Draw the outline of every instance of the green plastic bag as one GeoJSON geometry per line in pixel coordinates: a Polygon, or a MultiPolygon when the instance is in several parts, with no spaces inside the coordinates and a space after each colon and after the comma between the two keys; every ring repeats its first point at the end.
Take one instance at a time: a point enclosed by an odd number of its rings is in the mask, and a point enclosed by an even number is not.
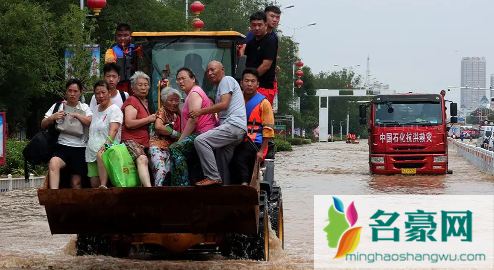
{"type": "Polygon", "coordinates": [[[137,187],[140,183],[139,179],[136,166],[132,158],[125,145],[121,144],[115,145],[114,141],[108,135],[108,137],[113,144],[103,153],[102,158],[109,177],[112,184],[116,187],[137,187]]]}

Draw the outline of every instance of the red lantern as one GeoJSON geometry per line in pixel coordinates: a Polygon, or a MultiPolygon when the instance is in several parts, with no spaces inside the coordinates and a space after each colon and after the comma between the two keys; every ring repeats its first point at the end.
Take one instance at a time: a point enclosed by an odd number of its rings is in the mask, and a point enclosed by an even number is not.
{"type": "Polygon", "coordinates": [[[297,70],[295,74],[298,78],[299,77],[303,76],[303,74],[304,74],[302,70],[297,70]]]}
{"type": "MultiPolygon", "coordinates": [[[[281,47],[278,47],[278,50],[281,50],[281,47]]],[[[249,28],[249,30],[250,30],[250,29],[249,28]]]]}
{"type": "Polygon", "coordinates": [[[280,60],[281,58],[282,57],[278,55],[277,58],[277,60],[280,60]]]}
{"type": "Polygon", "coordinates": [[[296,80],[295,84],[296,84],[299,89],[303,84],[304,83],[301,79],[297,79],[299,80],[296,80]]]}
{"type": "Polygon", "coordinates": [[[196,18],[191,22],[192,26],[197,30],[195,31],[200,31],[204,26],[204,22],[198,18],[196,18]]]}
{"type": "Polygon", "coordinates": [[[105,6],[106,8],[106,0],[87,0],[87,7],[93,10],[94,14],[94,16],[98,16],[101,11],[105,6]]]}
{"type": "Polygon", "coordinates": [[[299,68],[303,67],[304,65],[305,64],[301,61],[297,61],[296,63],[295,61],[295,66],[299,68]]]}
{"type": "Polygon", "coordinates": [[[353,84],[349,84],[349,88],[352,89],[353,88],[353,84]]]}
{"type": "Polygon", "coordinates": [[[190,9],[194,12],[196,16],[199,16],[200,12],[202,12],[204,10],[204,6],[200,1],[196,1],[191,4],[190,9]]]}

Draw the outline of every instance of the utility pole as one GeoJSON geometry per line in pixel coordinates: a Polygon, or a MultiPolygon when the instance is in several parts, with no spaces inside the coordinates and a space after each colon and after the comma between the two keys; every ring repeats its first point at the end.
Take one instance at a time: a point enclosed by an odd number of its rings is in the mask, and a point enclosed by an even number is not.
{"type": "Polygon", "coordinates": [[[364,87],[366,90],[367,91],[372,89],[370,89],[371,84],[370,77],[370,58],[368,54],[367,60],[367,64],[366,75],[364,87]]]}
{"type": "Polygon", "coordinates": [[[342,140],[342,121],[340,121],[340,140],[342,140]]]}
{"type": "Polygon", "coordinates": [[[187,21],[188,19],[188,0],[186,0],[185,3],[185,17],[187,21]]]}
{"type": "Polygon", "coordinates": [[[335,120],[331,119],[331,142],[334,142],[333,131],[333,121],[335,120]]]}
{"type": "Polygon", "coordinates": [[[349,105],[351,101],[347,101],[347,121],[346,132],[347,137],[349,133],[349,105]]]}

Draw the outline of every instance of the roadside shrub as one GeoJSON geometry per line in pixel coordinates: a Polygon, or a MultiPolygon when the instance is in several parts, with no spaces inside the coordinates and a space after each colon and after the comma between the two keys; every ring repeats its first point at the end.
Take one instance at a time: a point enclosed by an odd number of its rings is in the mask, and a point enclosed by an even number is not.
{"type": "Polygon", "coordinates": [[[305,139],[298,137],[294,137],[296,138],[288,138],[287,141],[292,145],[301,145],[303,144],[303,140],[305,139]]]}
{"type": "Polygon", "coordinates": [[[283,141],[285,140],[275,138],[275,152],[286,151],[292,151],[292,147],[290,143],[287,141],[283,141]]]}
{"type": "MultiPolygon", "coordinates": [[[[7,139],[6,144],[6,150],[5,148],[6,156],[6,165],[0,166],[0,175],[4,175],[11,174],[14,176],[24,176],[24,158],[22,152],[25,147],[29,141],[20,141],[7,139]]],[[[37,166],[30,172],[36,175],[43,175],[48,172],[47,165],[37,166]]],[[[32,170],[32,166],[29,166],[29,169],[32,170]]]]}
{"type": "Polygon", "coordinates": [[[288,138],[287,141],[292,145],[298,145],[311,144],[311,139],[307,139],[302,137],[296,137],[294,138],[288,138]]]}

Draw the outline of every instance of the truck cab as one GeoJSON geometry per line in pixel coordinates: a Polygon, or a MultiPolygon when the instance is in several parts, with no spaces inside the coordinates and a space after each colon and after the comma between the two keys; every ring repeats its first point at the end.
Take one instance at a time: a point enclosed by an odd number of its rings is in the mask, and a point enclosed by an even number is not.
{"type": "MultiPolygon", "coordinates": [[[[406,94],[377,95],[368,103],[360,105],[360,124],[367,124],[367,110],[369,110],[368,125],[369,141],[369,164],[371,173],[376,174],[446,174],[448,167],[448,132],[445,102],[442,96],[438,94],[416,94],[410,93],[406,94]]],[[[456,123],[456,103],[451,103],[450,107],[451,117],[450,123],[456,123]]]]}

